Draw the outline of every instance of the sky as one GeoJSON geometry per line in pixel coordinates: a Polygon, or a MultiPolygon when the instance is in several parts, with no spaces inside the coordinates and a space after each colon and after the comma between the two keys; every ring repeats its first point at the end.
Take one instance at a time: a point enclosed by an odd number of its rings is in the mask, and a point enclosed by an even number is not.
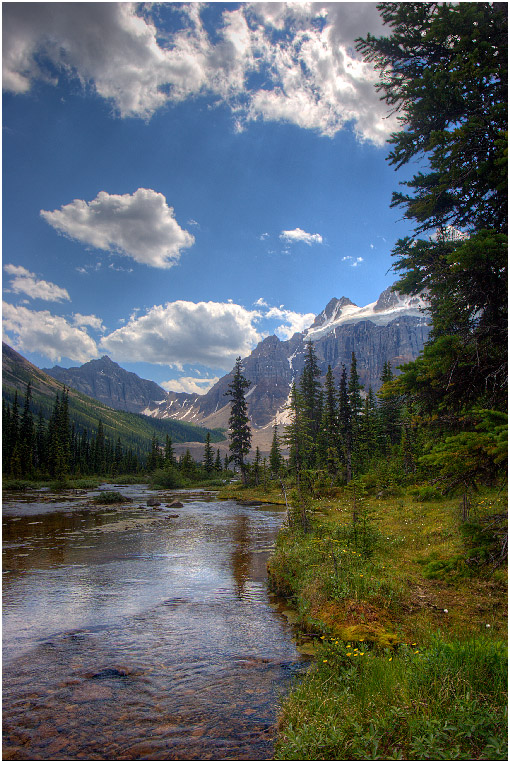
{"type": "Polygon", "coordinates": [[[167,390],[204,393],[266,336],[274,333],[283,340],[308,327],[333,297],[347,296],[360,307],[374,301],[394,280],[391,251],[398,239],[412,232],[399,209],[390,209],[391,195],[412,172],[396,171],[387,163],[388,137],[399,125],[375,90],[378,74],[355,53],[354,40],[359,36],[385,34],[375,3],[3,3],[3,340],[39,367],[80,365],[105,354],[125,368],[162,385],[167,390]]]}

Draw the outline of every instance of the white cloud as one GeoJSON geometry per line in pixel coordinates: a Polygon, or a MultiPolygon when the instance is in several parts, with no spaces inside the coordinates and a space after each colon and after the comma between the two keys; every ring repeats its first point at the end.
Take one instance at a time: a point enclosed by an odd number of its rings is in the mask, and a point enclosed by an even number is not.
{"type": "Polygon", "coordinates": [[[3,330],[16,336],[15,341],[6,333],[7,342],[21,351],[36,352],[46,356],[53,362],[59,362],[63,356],[82,364],[99,355],[94,341],[83,329],[70,325],[65,318],[53,315],[48,311],[34,311],[21,306],[15,306],[4,302],[3,307],[3,330]]]}
{"type": "Polygon", "coordinates": [[[239,131],[249,119],[286,121],[331,137],[350,122],[359,138],[382,145],[396,125],[395,118],[385,119],[387,109],[373,86],[379,77],[371,66],[362,62],[352,47],[355,37],[371,32],[378,35],[383,28],[375,3],[245,3],[239,8],[225,8],[215,39],[211,41],[201,19],[203,3],[163,4],[181,28],[172,33],[157,28],[158,4],[154,8],[153,20],[149,4],[117,3],[4,3],[4,87],[12,92],[27,93],[36,79],[57,84],[61,74],[78,78],[84,86],[92,85],[99,96],[109,100],[121,116],[149,118],[163,105],[206,93],[231,106],[239,131]],[[264,85],[251,86],[250,75],[257,72],[264,85]]]}
{"type": "Polygon", "coordinates": [[[192,302],[179,300],[150,308],[146,314],[140,316],[132,315],[126,325],[112,332],[101,340],[101,347],[119,361],[139,361],[179,367],[183,364],[200,364],[215,368],[231,369],[237,356],[247,356],[261,336],[253,325],[260,317],[259,311],[251,311],[237,304],[212,302],[192,302]]]}
{"type": "Polygon", "coordinates": [[[104,328],[101,318],[98,317],[92,314],[90,315],[84,315],[76,312],[73,316],[73,321],[74,325],[81,327],[89,326],[94,329],[100,331],[104,328]]]}
{"type": "Polygon", "coordinates": [[[256,306],[265,307],[269,307],[268,303],[261,297],[257,301],[253,303],[256,306]]]}
{"type": "Polygon", "coordinates": [[[77,199],[58,210],[50,211],[41,210],[41,216],[58,231],[81,242],[103,250],[120,252],[140,263],[159,268],[169,268],[179,261],[182,249],[189,247],[194,243],[194,237],[188,232],[180,227],[175,219],[173,208],[168,206],[164,195],[149,189],[140,188],[132,194],[117,195],[101,191],[91,203],[77,199]]]}
{"type": "Polygon", "coordinates": [[[343,262],[348,262],[348,264],[352,267],[357,267],[360,263],[364,261],[362,257],[357,257],[355,258],[351,256],[344,256],[342,259],[343,262]]]}
{"type": "Polygon", "coordinates": [[[21,266],[16,266],[12,264],[6,264],[3,269],[10,275],[14,276],[10,281],[10,291],[17,294],[22,293],[33,299],[39,298],[45,301],[59,302],[65,300],[71,300],[67,290],[52,283],[44,280],[39,280],[36,275],[25,268],[21,266]]]}
{"type": "Polygon", "coordinates": [[[317,233],[313,234],[307,233],[299,227],[293,230],[283,230],[281,233],[279,238],[289,243],[302,242],[308,245],[317,244],[321,244],[323,240],[321,235],[317,233]]]}
{"type": "Polygon", "coordinates": [[[316,317],[314,313],[304,314],[285,309],[281,305],[279,308],[272,307],[265,313],[264,318],[271,319],[278,319],[285,322],[276,328],[275,333],[282,339],[289,339],[297,332],[301,333],[311,325],[316,317]]]}
{"type": "Polygon", "coordinates": [[[168,391],[179,392],[183,392],[195,394],[205,394],[219,379],[219,377],[208,378],[192,377],[180,377],[179,379],[171,380],[162,383],[159,385],[168,391]]]}

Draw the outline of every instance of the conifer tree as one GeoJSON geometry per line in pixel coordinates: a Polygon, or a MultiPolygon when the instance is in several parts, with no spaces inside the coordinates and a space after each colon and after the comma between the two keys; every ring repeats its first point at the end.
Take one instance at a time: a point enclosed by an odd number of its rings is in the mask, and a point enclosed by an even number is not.
{"type": "Polygon", "coordinates": [[[339,452],[341,463],[344,464],[347,483],[352,479],[352,463],[351,459],[352,449],[352,442],[351,411],[349,402],[348,385],[348,380],[346,368],[342,364],[342,369],[339,387],[338,420],[339,424],[339,452]]]}
{"type": "Polygon", "coordinates": [[[275,477],[279,475],[282,465],[282,458],[278,436],[278,428],[275,422],[273,429],[273,436],[271,448],[269,458],[270,469],[273,476],[275,477]]]}
{"type": "Polygon", "coordinates": [[[388,360],[384,364],[382,373],[380,379],[383,385],[378,394],[379,400],[378,414],[379,422],[379,442],[383,453],[387,454],[393,446],[399,442],[401,437],[400,426],[400,418],[401,398],[389,383],[395,378],[390,364],[388,360]]]}
{"type": "Polygon", "coordinates": [[[370,386],[364,402],[360,424],[359,439],[360,467],[364,470],[369,467],[370,463],[376,456],[378,452],[378,413],[375,396],[371,386],[370,386]]]}
{"type": "Polygon", "coordinates": [[[173,448],[173,444],[171,438],[168,433],[166,436],[164,456],[164,463],[165,467],[167,467],[175,464],[175,457],[173,448]]]}
{"type": "Polygon", "coordinates": [[[189,478],[193,478],[196,472],[196,465],[194,460],[191,455],[189,447],[182,456],[180,460],[179,465],[180,470],[185,477],[189,478]]]}
{"type": "Polygon", "coordinates": [[[8,434],[7,463],[7,472],[15,476],[20,476],[19,472],[20,468],[19,447],[18,441],[19,437],[19,410],[18,393],[16,389],[13,404],[10,414],[10,424],[8,434]],[[13,460],[15,452],[17,454],[14,460],[13,460]],[[15,460],[16,466],[13,470],[15,460]]]}
{"type": "Polygon", "coordinates": [[[30,474],[33,466],[33,459],[35,440],[35,430],[33,418],[30,410],[31,396],[31,385],[29,380],[27,384],[26,390],[24,407],[20,422],[19,440],[20,458],[24,474],[30,474]]]}
{"type": "Polygon", "coordinates": [[[338,408],[333,373],[329,364],[325,382],[324,401],[321,424],[317,441],[318,465],[325,470],[331,475],[336,475],[340,466],[339,459],[339,433],[338,408]]]}
{"type": "Polygon", "coordinates": [[[222,469],[222,464],[221,460],[220,451],[221,450],[217,449],[216,454],[216,460],[215,458],[214,468],[217,473],[221,473],[222,469]]]}
{"type": "Polygon", "coordinates": [[[250,451],[251,439],[251,433],[245,397],[245,392],[252,383],[244,377],[243,372],[242,359],[238,357],[234,368],[232,381],[228,386],[228,390],[225,394],[231,398],[231,411],[229,419],[229,448],[234,463],[239,469],[243,485],[247,485],[247,472],[245,458],[250,451]]]}
{"type": "Polygon", "coordinates": [[[322,412],[322,392],[320,382],[321,372],[313,345],[312,341],[306,342],[305,357],[305,363],[299,385],[299,390],[302,398],[304,418],[306,419],[309,430],[309,443],[308,450],[304,455],[304,461],[310,466],[315,465],[316,457],[315,448],[320,427],[322,412]]]}
{"type": "Polygon", "coordinates": [[[106,470],[105,447],[105,439],[103,423],[99,418],[98,422],[96,435],[93,448],[94,458],[94,474],[104,474],[106,470]]]}
{"type": "Polygon", "coordinates": [[[359,382],[359,376],[357,370],[357,361],[355,353],[352,351],[352,355],[348,386],[348,394],[351,419],[351,445],[352,467],[354,473],[356,473],[360,465],[361,458],[360,447],[360,438],[361,416],[363,408],[363,400],[361,394],[363,387],[359,382]]]}
{"type": "Polygon", "coordinates": [[[152,472],[158,467],[159,444],[157,438],[156,433],[153,433],[151,444],[151,449],[147,459],[146,465],[147,471],[152,472]]]}
{"type": "Polygon", "coordinates": [[[285,428],[284,440],[289,448],[289,467],[294,473],[298,487],[299,488],[303,469],[307,468],[307,460],[309,456],[311,444],[310,423],[305,414],[305,404],[300,391],[299,392],[294,382],[291,387],[290,398],[289,404],[287,408],[290,414],[291,419],[289,424],[285,428]]]}
{"type": "Polygon", "coordinates": [[[260,485],[262,467],[261,466],[261,455],[259,447],[257,445],[256,449],[255,458],[252,466],[252,470],[253,480],[256,486],[260,485]]]}
{"type": "Polygon", "coordinates": [[[214,452],[210,440],[210,434],[211,433],[207,432],[203,460],[203,465],[206,472],[209,476],[213,472],[215,467],[214,460],[214,452]]]}

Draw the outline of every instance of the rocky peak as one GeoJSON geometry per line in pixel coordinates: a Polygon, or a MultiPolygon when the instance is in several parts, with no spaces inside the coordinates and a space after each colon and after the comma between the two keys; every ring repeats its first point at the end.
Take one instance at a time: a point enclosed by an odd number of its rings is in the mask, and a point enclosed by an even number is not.
{"type": "Polygon", "coordinates": [[[334,321],[341,312],[343,308],[349,305],[356,306],[348,297],[343,296],[340,299],[336,298],[332,298],[328,303],[323,311],[316,317],[314,322],[310,328],[316,328],[321,326],[328,322],[334,321]]]}
{"type": "Polygon", "coordinates": [[[381,312],[389,309],[398,305],[401,300],[399,293],[393,290],[391,286],[384,290],[381,294],[373,309],[375,313],[376,312],[381,312]]]}

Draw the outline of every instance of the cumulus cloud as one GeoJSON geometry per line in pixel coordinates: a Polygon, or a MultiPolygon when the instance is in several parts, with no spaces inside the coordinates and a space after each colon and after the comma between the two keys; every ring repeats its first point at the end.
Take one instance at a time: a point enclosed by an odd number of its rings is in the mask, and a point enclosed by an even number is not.
{"type": "Polygon", "coordinates": [[[276,328],[275,333],[282,339],[289,339],[297,332],[302,332],[312,324],[316,316],[312,313],[304,314],[285,309],[282,307],[271,307],[267,312],[264,317],[270,319],[282,320],[285,322],[276,328]]]}
{"type": "Polygon", "coordinates": [[[60,75],[78,78],[84,86],[92,85],[98,95],[110,101],[120,116],[150,118],[162,105],[202,94],[214,95],[216,101],[230,104],[240,131],[248,120],[286,121],[331,137],[350,122],[359,138],[381,146],[396,125],[395,118],[385,119],[387,109],[380,101],[374,87],[378,77],[371,65],[363,63],[353,49],[354,39],[367,33],[380,34],[383,28],[375,3],[248,3],[224,10],[213,40],[202,22],[203,3],[165,4],[176,31],[158,30],[158,5],[152,18],[149,4],[120,3],[9,3],[4,5],[4,88],[17,93],[27,93],[36,79],[57,84],[60,75]]]}
{"type": "Polygon", "coordinates": [[[356,267],[365,260],[361,257],[344,256],[342,259],[343,262],[347,262],[351,267],[356,267]]]}
{"type": "Polygon", "coordinates": [[[179,367],[183,364],[200,364],[215,368],[231,369],[237,356],[246,356],[261,338],[254,324],[260,317],[260,313],[232,303],[179,301],[151,307],[144,315],[132,315],[127,324],[101,339],[101,347],[117,360],[148,362],[179,367]]]}
{"type": "Polygon", "coordinates": [[[293,230],[285,230],[281,232],[280,239],[290,243],[302,242],[308,245],[317,244],[321,244],[323,240],[321,235],[317,233],[313,234],[307,233],[299,227],[293,230]]]}
{"type": "Polygon", "coordinates": [[[59,302],[71,299],[66,289],[59,286],[53,283],[38,279],[36,275],[25,268],[21,266],[16,266],[12,264],[6,264],[4,267],[5,272],[14,277],[10,281],[10,286],[9,291],[19,294],[25,294],[33,299],[38,298],[47,301],[59,302]]]}
{"type": "Polygon", "coordinates": [[[101,318],[98,317],[92,314],[90,315],[84,315],[76,312],[73,316],[73,324],[80,327],[84,327],[88,326],[96,330],[101,331],[104,327],[101,318]]]}
{"type": "Polygon", "coordinates": [[[150,189],[140,188],[132,194],[117,195],[101,191],[92,202],[77,199],[57,210],[49,211],[41,210],[41,216],[58,231],[74,239],[102,250],[119,252],[133,258],[136,262],[159,268],[170,268],[179,261],[182,249],[189,247],[194,243],[194,237],[188,232],[180,227],[175,218],[173,208],[168,206],[164,195],[150,189]]]}
{"type": "Polygon", "coordinates": [[[34,311],[24,307],[3,303],[3,326],[7,342],[21,351],[36,352],[44,355],[54,362],[59,362],[63,356],[83,364],[98,355],[97,348],[95,342],[83,329],[71,325],[65,318],[53,315],[48,311],[34,311]],[[15,335],[15,340],[8,335],[15,335]]]}
{"type": "Polygon", "coordinates": [[[180,377],[179,379],[171,380],[162,383],[159,385],[168,391],[177,392],[183,392],[195,394],[205,394],[219,379],[219,377],[208,378],[192,377],[180,377]]]}

